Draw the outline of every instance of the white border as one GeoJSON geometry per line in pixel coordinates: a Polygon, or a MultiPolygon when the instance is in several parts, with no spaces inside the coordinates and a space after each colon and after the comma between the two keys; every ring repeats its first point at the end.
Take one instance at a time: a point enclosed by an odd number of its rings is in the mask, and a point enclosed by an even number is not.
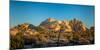
{"type": "Polygon", "coordinates": [[[9,0],[0,0],[0,50],[8,50],[9,48],[9,0]]]}
{"type": "MultiPolygon", "coordinates": [[[[0,50],[9,50],[9,1],[7,0],[0,0],[0,50]]],[[[95,16],[95,27],[96,25],[95,32],[95,36],[96,42],[95,43],[97,44],[93,45],[89,45],[79,46],[75,46],[61,47],[53,47],[47,48],[33,49],[36,50],[100,50],[100,0],[96,0],[95,7],[96,5],[96,8],[95,13],[96,11],[95,16]]],[[[28,50],[34,50],[32,49],[25,49],[28,50]]],[[[92,5],[92,3],[91,1],[91,4],[88,5],[92,5]]],[[[95,0],[90,0],[92,1],[95,2],[93,1],[95,0]]],[[[86,4],[88,3],[83,3],[86,4]]],[[[93,2],[93,6],[94,4],[93,2]]],[[[61,1],[62,1],[63,0],[61,0],[61,1]]],[[[58,2],[58,1],[57,0],[57,2],[58,2]]]]}
{"type": "Polygon", "coordinates": [[[28,1],[35,2],[33,1],[39,2],[43,2],[56,3],[64,3],[67,4],[65,3],[69,4],[73,4],[86,5],[94,5],[95,4],[95,0],[15,0],[18,1],[28,1]]]}

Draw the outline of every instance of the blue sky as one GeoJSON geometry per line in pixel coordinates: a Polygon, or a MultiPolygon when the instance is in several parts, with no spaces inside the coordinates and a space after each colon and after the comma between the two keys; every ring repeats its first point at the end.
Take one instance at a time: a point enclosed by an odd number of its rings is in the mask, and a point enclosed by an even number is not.
{"type": "Polygon", "coordinates": [[[15,1],[11,1],[10,4],[10,27],[16,26],[16,25],[24,23],[30,23],[37,26],[38,25],[43,21],[47,19],[48,18],[54,18],[58,20],[72,20],[74,18],[81,20],[88,28],[92,26],[94,26],[94,6],[79,5],[64,4],[55,4],[51,3],[53,4],[48,3],[44,3],[34,2],[27,2],[15,1]]]}

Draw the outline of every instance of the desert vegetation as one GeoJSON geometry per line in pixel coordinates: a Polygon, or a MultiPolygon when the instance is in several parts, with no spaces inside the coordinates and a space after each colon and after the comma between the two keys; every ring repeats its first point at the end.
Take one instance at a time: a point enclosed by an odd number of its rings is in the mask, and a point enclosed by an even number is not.
{"type": "Polygon", "coordinates": [[[10,28],[10,37],[11,35],[10,39],[10,43],[11,47],[10,48],[11,50],[16,49],[30,48],[34,48],[47,47],[51,47],[62,46],[66,46],[79,45],[94,44],[94,26],[92,26],[89,28],[87,28],[83,22],[79,20],[75,19],[68,21],[64,20],[64,21],[57,20],[55,19],[49,18],[45,20],[46,21],[41,22],[39,26],[34,26],[33,24],[27,23],[19,24],[16,26],[12,28],[10,28]]]}

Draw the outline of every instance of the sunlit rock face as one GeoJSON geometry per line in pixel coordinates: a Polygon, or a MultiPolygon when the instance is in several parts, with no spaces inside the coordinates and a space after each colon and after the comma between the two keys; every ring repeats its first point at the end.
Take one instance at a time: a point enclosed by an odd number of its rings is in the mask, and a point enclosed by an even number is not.
{"type": "Polygon", "coordinates": [[[71,32],[72,30],[70,24],[69,26],[69,22],[64,20],[64,22],[63,20],[61,25],[62,25],[61,31],[62,30],[65,32],[71,32]]]}
{"type": "Polygon", "coordinates": [[[45,29],[52,30],[56,30],[54,31],[59,30],[59,28],[60,28],[58,23],[57,23],[55,19],[49,18],[47,19],[40,24],[40,26],[44,27],[45,29]]]}
{"type": "MultiPolygon", "coordinates": [[[[33,29],[32,28],[36,27],[31,24],[25,23],[23,24],[16,26],[15,27],[10,29],[10,33],[13,37],[14,36],[18,33],[21,32],[30,32],[31,35],[33,32],[37,32],[33,29]]],[[[23,35],[24,35],[24,34],[23,33],[23,35]]]]}
{"type": "Polygon", "coordinates": [[[48,18],[47,20],[48,22],[52,22],[56,20],[52,18],[48,18]]]}
{"type": "Polygon", "coordinates": [[[13,29],[10,29],[10,35],[12,36],[16,36],[16,35],[19,31],[19,30],[15,28],[11,28],[13,29]]]}
{"type": "Polygon", "coordinates": [[[50,18],[48,18],[48,19],[44,21],[39,25],[42,26],[47,29],[49,30],[58,31],[69,32],[73,31],[71,30],[71,26],[70,26],[68,21],[62,21],[50,18]]]}

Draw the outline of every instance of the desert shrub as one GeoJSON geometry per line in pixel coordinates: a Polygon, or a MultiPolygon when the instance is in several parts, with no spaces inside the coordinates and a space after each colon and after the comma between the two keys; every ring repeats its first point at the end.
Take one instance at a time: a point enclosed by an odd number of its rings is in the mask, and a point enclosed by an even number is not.
{"type": "Polygon", "coordinates": [[[16,33],[18,34],[14,37],[11,36],[10,41],[11,42],[10,45],[11,45],[10,49],[12,50],[22,48],[24,48],[24,41],[23,36],[21,32],[18,32],[20,33],[16,33]]]}

